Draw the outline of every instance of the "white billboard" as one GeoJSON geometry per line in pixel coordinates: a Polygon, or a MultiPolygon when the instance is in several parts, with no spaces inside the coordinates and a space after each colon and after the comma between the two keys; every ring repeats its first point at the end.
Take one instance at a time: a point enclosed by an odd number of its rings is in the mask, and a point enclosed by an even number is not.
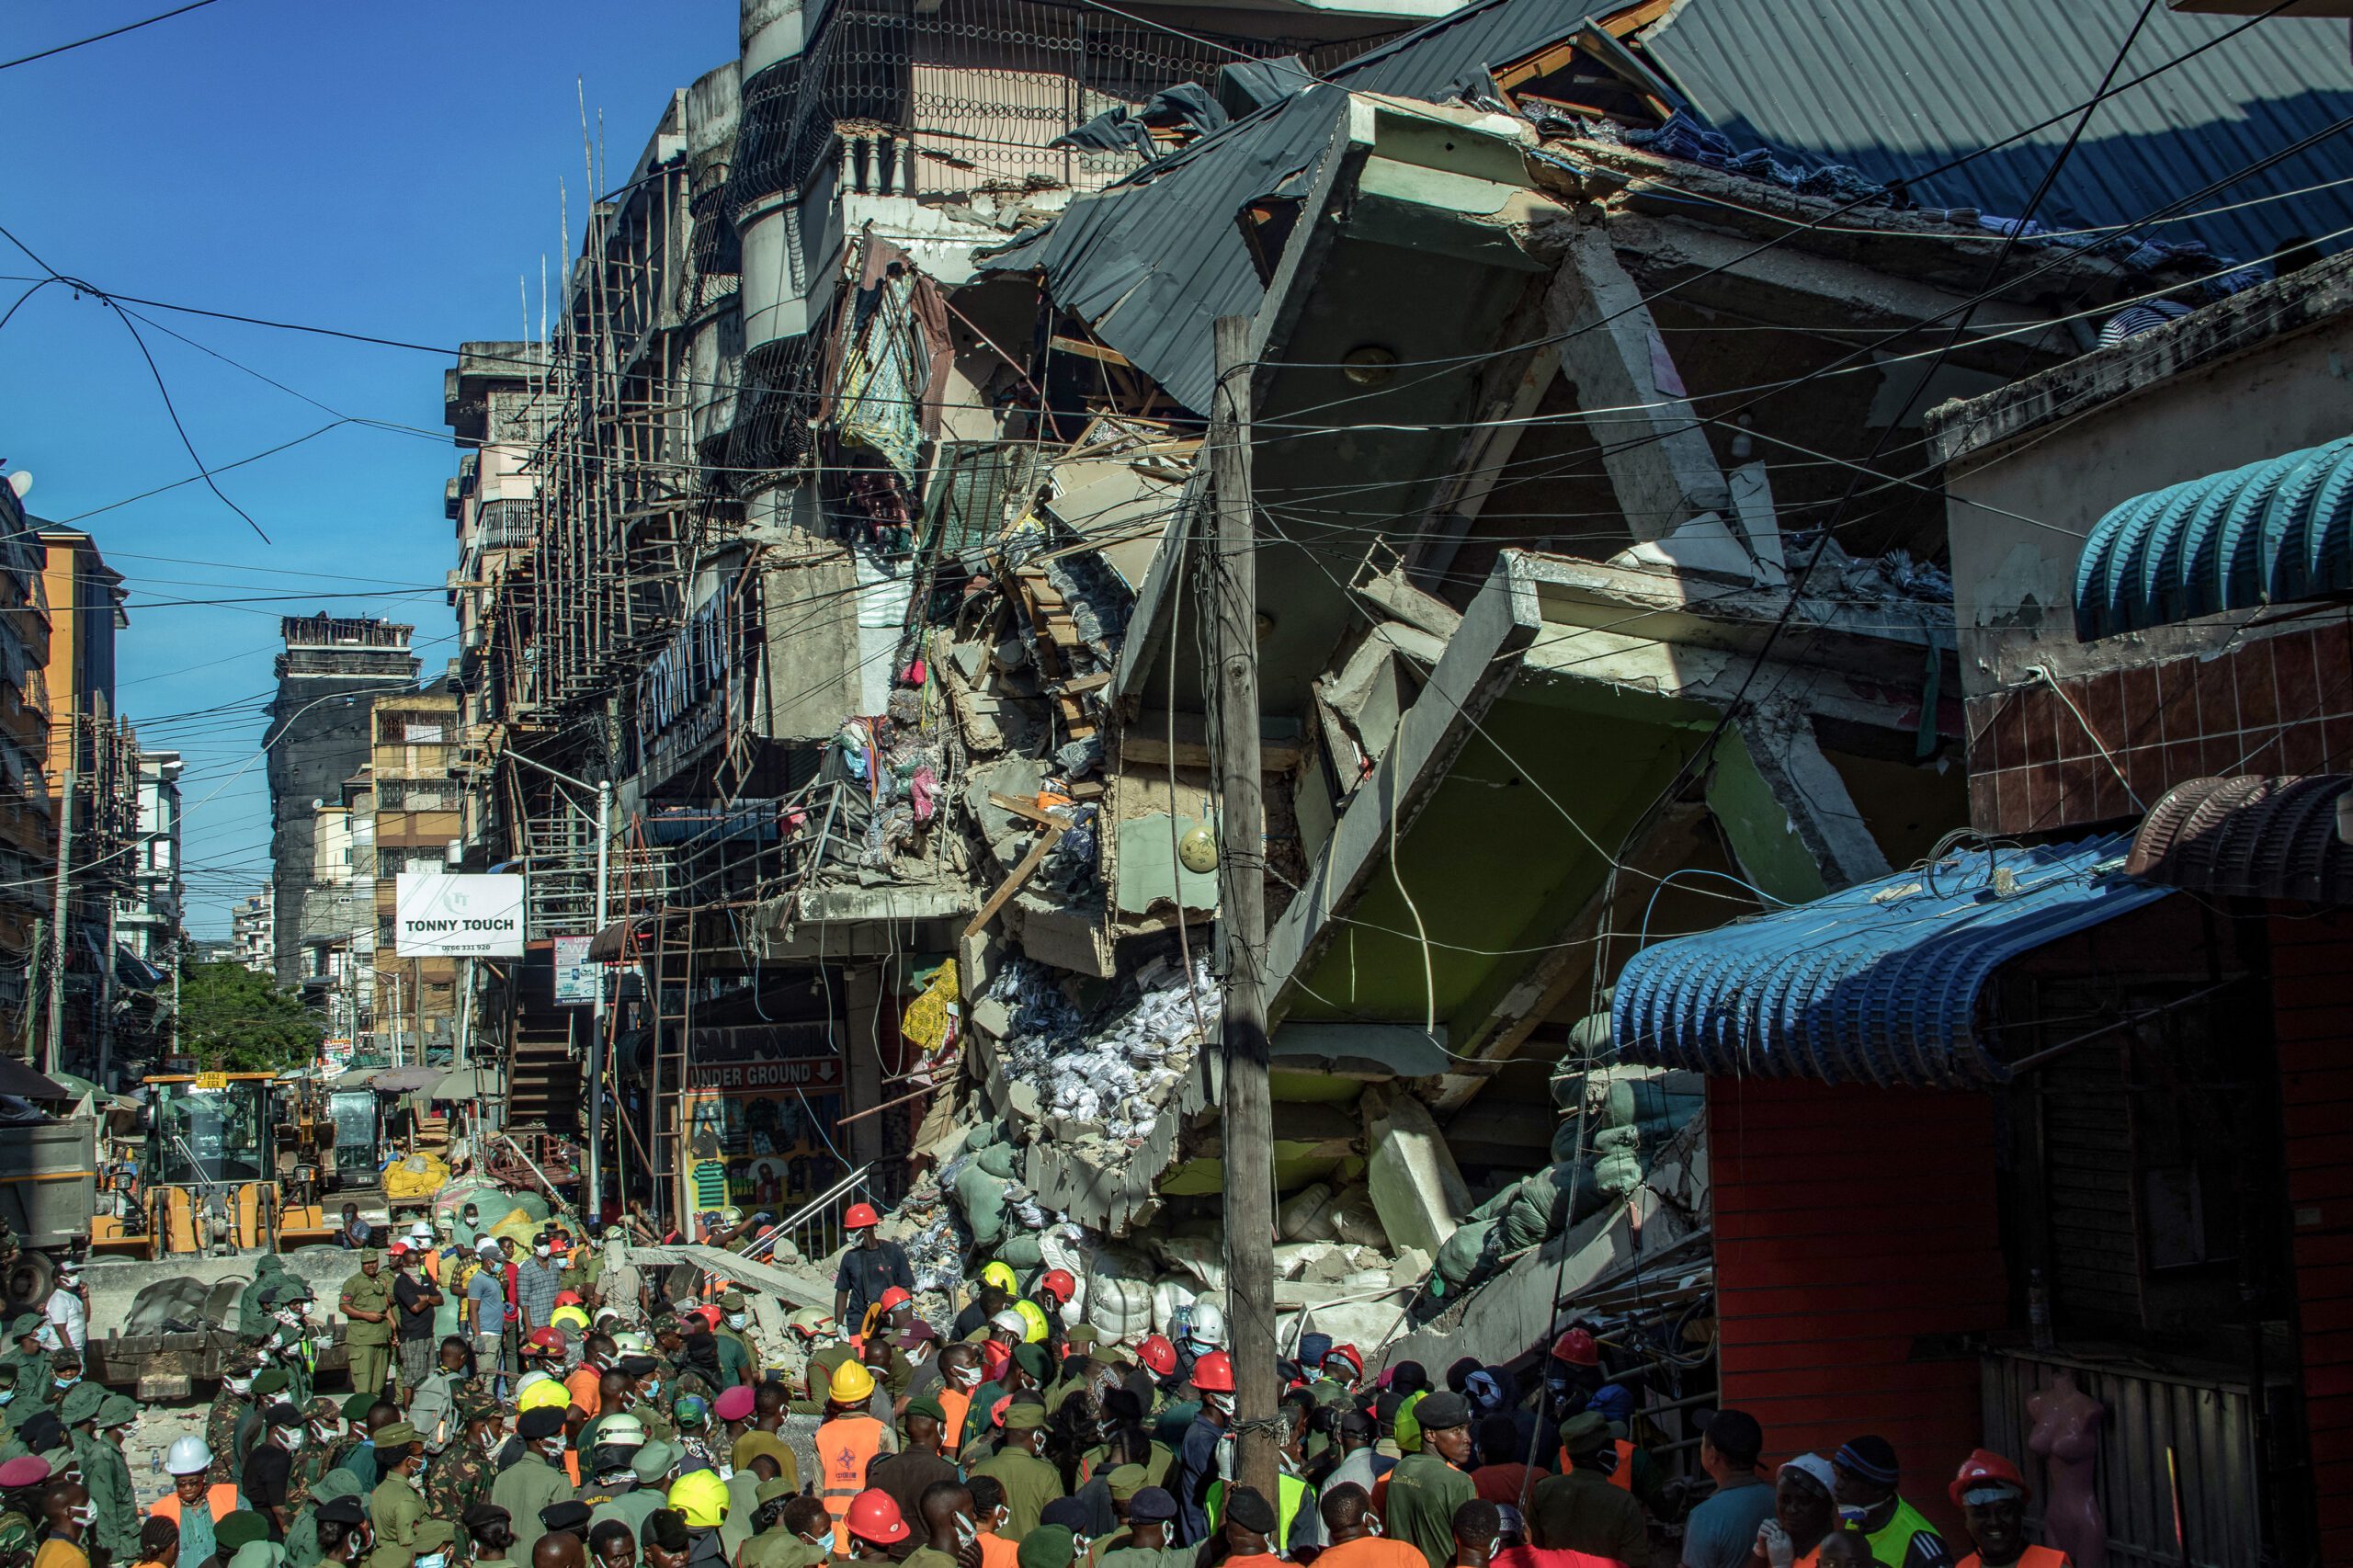
{"type": "Polygon", "coordinates": [[[404,959],[443,957],[521,957],[525,950],[524,921],[525,877],[517,875],[401,872],[396,881],[395,954],[404,959]]]}

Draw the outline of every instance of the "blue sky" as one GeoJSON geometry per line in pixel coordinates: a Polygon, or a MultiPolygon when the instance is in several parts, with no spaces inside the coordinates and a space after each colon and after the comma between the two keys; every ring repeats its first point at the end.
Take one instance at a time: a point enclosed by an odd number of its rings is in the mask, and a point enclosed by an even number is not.
{"type": "MultiPolygon", "coordinates": [[[[0,74],[0,220],[51,267],[109,291],[435,345],[511,336],[538,323],[541,256],[552,277],[577,244],[585,203],[579,93],[619,184],[670,94],[735,54],[737,0],[404,0],[390,6],[218,0],[200,10],[0,74]],[[559,179],[570,193],[571,234],[560,233],[559,179]]],[[[24,304],[0,334],[0,461],[34,473],[31,511],[88,530],[129,581],[131,626],[122,635],[119,702],[149,745],[185,753],[190,932],[225,936],[229,907],[268,874],[267,791],[257,753],[280,613],[376,614],[412,622],[428,671],[455,651],[439,585],[455,556],[440,494],[458,457],[441,423],[439,358],[142,309],[202,349],[138,323],[198,451],[215,469],[355,416],[415,427],[417,435],[344,425],[220,476],[220,484],[270,536],[267,544],[198,481],[119,506],[115,503],[196,474],[131,334],[107,306],[52,285],[24,304]]],[[[170,0],[9,0],[0,58],[13,57],[171,9],[170,0]]],[[[0,241],[0,312],[40,271],[0,241]]]]}

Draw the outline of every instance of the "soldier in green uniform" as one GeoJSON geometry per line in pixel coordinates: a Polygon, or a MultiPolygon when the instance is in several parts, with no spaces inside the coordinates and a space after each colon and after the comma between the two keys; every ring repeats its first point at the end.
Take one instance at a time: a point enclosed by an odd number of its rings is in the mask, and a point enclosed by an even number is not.
{"type": "Polygon", "coordinates": [[[13,1346],[0,1362],[16,1369],[20,1396],[33,1396],[49,1381],[49,1352],[41,1347],[39,1336],[45,1319],[38,1311],[20,1313],[11,1324],[9,1333],[13,1346]]]}
{"type": "Polygon", "coordinates": [[[428,1517],[422,1491],[423,1451],[415,1427],[405,1421],[393,1421],[376,1429],[374,1442],[377,1471],[381,1478],[369,1494],[369,1517],[376,1545],[369,1560],[369,1568],[407,1568],[416,1549],[416,1527],[428,1517]]]}
{"type": "Polygon", "coordinates": [[[299,1406],[307,1403],[314,1392],[318,1348],[307,1313],[313,1297],[307,1287],[290,1277],[275,1287],[268,1299],[272,1324],[262,1344],[265,1359],[288,1374],[287,1399],[299,1406]]]}
{"type": "Polygon", "coordinates": [[[244,1455],[237,1441],[242,1422],[254,1408],[253,1384],[257,1369],[257,1358],[252,1351],[241,1348],[232,1352],[223,1361],[220,1385],[207,1416],[203,1437],[214,1457],[208,1478],[212,1484],[235,1483],[244,1455]]]}
{"type": "Polygon", "coordinates": [[[83,1381],[84,1363],[80,1353],[68,1346],[49,1352],[47,1372],[31,1392],[31,1402],[34,1407],[55,1413],[59,1410],[66,1394],[83,1381]]]}
{"type": "Polygon", "coordinates": [[[460,1432],[427,1469],[426,1505],[437,1517],[460,1517],[472,1507],[487,1503],[497,1473],[494,1456],[506,1438],[502,1414],[494,1402],[477,1396],[460,1407],[460,1432]]]}
{"type": "Polygon", "coordinates": [[[138,1405],[125,1395],[108,1394],[99,1385],[83,1383],[68,1393],[59,1414],[74,1434],[74,1448],[96,1517],[93,1531],[95,1540],[118,1562],[136,1562],[138,1553],[139,1513],[128,1466],[119,1446],[122,1435],[137,1418],[138,1405]]]}
{"type": "Polygon", "coordinates": [[[742,1347],[745,1363],[756,1375],[761,1365],[760,1348],[750,1324],[747,1301],[742,1290],[731,1289],[722,1293],[719,1302],[723,1316],[713,1332],[722,1342],[732,1341],[742,1347]]]}
{"type": "Polygon", "coordinates": [[[293,1515],[294,1522],[287,1531],[285,1540],[286,1568],[316,1568],[324,1560],[317,1530],[324,1517],[336,1511],[328,1506],[340,1502],[345,1509],[357,1514],[364,1510],[365,1499],[359,1489],[357,1478],[345,1471],[330,1471],[321,1478],[312,1495],[310,1505],[293,1515]]]}
{"type": "Polygon", "coordinates": [[[274,1253],[267,1253],[258,1259],[253,1279],[239,1296],[237,1332],[243,1339],[257,1339],[268,1335],[273,1324],[270,1313],[274,1304],[270,1299],[276,1290],[289,1280],[281,1258],[274,1253]]]}
{"type": "Polygon", "coordinates": [[[562,1412],[543,1405],[522,1414],[517,1428],[526,1446],[524,1454],[499,1474],[493,1485],[491,1502],[508,1512],[516,1534],[515,1557],[518,1562],[530,1562],[532,1550],[544,1531],[540,1512],[552,1503],[572,1499],[575,1493],[561,1463],[565,1446],[562,1412]]]}
{"type": "Polygon", "coordinates": [[[426,1518],[416,1526],[412,1553],[400,1559],[395,1568],[448,1568],[457,1538],[457,1526],[447,1519],[426,1518]]]}
{"type": "MultiPolygon", "coordinates": [[[[304,1440],[292,1457],[288,1482],[287,1506],[290,1516],[299,1516],[306,1506],[342,1491],[330,1492],[325,1480],[339,1470],[337,1437],[341,1426],[340,1412],[334,1399],[316,1395],[301,1409],[304,1422],[304,1440]]],[[[361,1495],[360,1479],[354,1474],[348,1494],[361,1495]]]]}
{"type": "Polygon", "coordinates": [[[663,1380],[670,1394],[665,1404],[674,1404],[677,1398],[692,1395],[709,1402],[715,1399],[718,1391],[713,1380],[693,1366],[688,1359],[684,1326],[675,1314],[665,1313],[655,1319],[652,1330],[657,1350],[667,1364],[663,1380]]]}
{"type": "Polygon", "coordinates": [[[392,1291],[390,1281],[381,1277],[381,1255],[371,1247],[359,1253],[359,1271],[342,1282],[339,1308],[347,1324],[345,1337],[354,1391],[374,1396],[381,1393],[391,1369],[394,1332],[392,1291]]]}
{"type": "Polygon", "coordinates": [[[1003,1488],[1011,1520],[1003,1534],[1009,1540],[1019,1540],[1037,1528],[1044,1506],[1065,1494],[1059,1470],[1040,1457],[1045,1413],[1042,1403],[1017,1397],[1004,1417],[1005,1443],[995,1455],[971,1468],[972,1476],[994,1476],[1003,1488]]]}

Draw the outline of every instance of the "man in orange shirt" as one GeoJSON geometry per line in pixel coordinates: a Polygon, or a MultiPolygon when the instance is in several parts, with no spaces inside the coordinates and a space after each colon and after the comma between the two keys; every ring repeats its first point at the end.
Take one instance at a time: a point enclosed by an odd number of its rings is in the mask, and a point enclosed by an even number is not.
{"type": "Polygon", "coordinates": [[[1018,1543],[1001,1534],[1009,1518],[1003,1485],[993,1476],[976,1475],[968,1479],[967,1487],[973,1500],[974,1517],[978,1528],[976,1541],[981,1552],[981,1568],[1017,1568],[1018,1543]]]}
{"type": "Polygon", "coordinates": [[[1427,1568],[1422,1553],[1411,1545],[1381,1537],[1380,1521],[1371,1512],[1369,1493],[1355,1483],[1343,1483],[1324,1493],[1319,1507],[1329,1542],[1317,1561],[1328,1568],[1427,1568]]]}
{"type": "Polygon", "coordinates": [[[581,1363],[564,1381],[570,1403],[572,1429],[576,1432],[601,1414],[600,1388],[605,1372],[612,1367],[618,1349],[609,1335],[593,1332],[584,1343],[581,1363]]]}
{"type": "Polygon", "coordinates": [[[1233,1488],[1226,1497],[1222,1526],[1229,1551],[1222,1568],[1283,1568],[1282,1560],[1274,1553],[1271,1544],[1279,1528],[1276,1506],[1256,1489],[1245,1486],[1233,1488]]]}

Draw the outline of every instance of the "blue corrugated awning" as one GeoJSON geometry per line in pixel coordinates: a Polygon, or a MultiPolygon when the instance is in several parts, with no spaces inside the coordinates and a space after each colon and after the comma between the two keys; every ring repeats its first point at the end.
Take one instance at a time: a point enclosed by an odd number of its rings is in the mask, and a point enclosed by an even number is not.
{"type": "Polygon", "coordinates": [[[1618,979],[1612,1004],[1613,1036],[1620,1060],[1730,1076],[1788,1077],[1930,1087],[1983,1087],[2009,1080],[2005,1057],[1977,1033],[1978,998],[1987,979],[2004,963],[2059,938],[2154,903],[2171,891],[2127,877],[2120,870],[2131,839],[2115,836],[2063,846],[1968,851],[1802,905],[1647,948],[1631,959],[1618,979]]]}
{"type": "Polygon", "coordinates": [[[2076,634],[2081,642],[2226,611],[2353,593],[2353,437],[2347,437],[2135,496],[2106,513],[2088,536],[2076,570],[2075,598],[2076,634]]]}

